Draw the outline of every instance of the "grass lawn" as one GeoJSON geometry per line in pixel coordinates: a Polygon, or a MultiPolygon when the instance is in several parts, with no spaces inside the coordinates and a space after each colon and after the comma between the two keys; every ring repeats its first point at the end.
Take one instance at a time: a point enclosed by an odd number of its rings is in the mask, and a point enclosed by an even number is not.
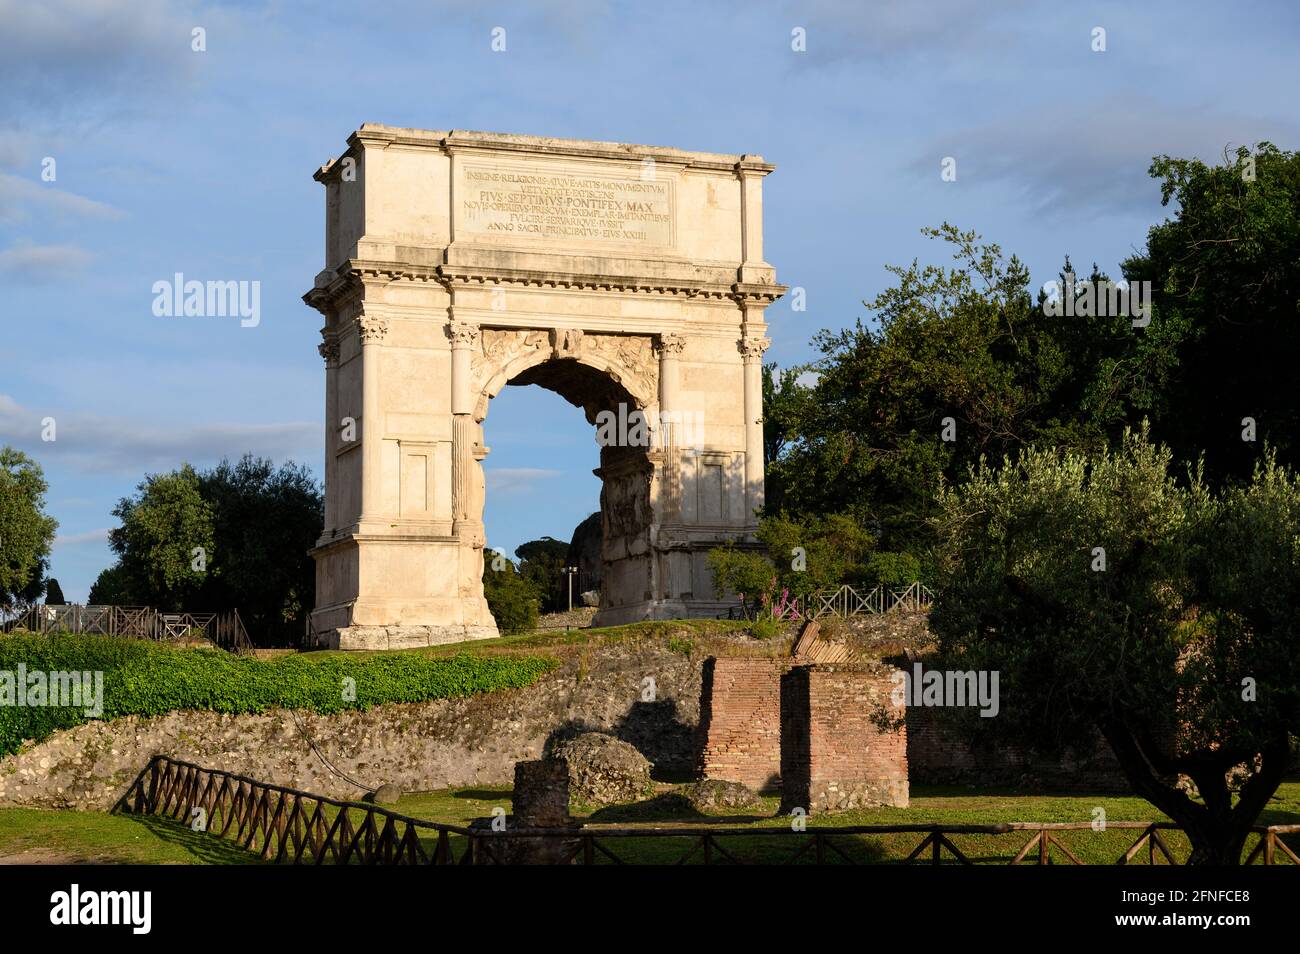
{"type": "MultiPolygon", "coordinates": [[[[255,859],[229,842],[196,833],[172,821],[86,812],[0,809],[0,858],[30,862],[105,862],[224,864],[252,863],[255,859]]],[[[1164,820],[1149,804],[1137,798],[1108,795],[1030,795],[918,786],[907,809],[875,809],[809,817],[808,828],[885,824],[993,824],[1001,822],[1092,822],[1095,807],[1103,808],[1109,822],[1164,820]]],[[[764,836],[763,831],[790,828],[790,818],[774,817],[778,801],[768,798],[755,810],[711,815],[665,813],[654,802],[573,812],[592,826],[630,828],[723,826],[752,829],[756,837],[724,840],[723,847],[741,860],[779,862],[805,842],[794,835],[764,836]]],[[[418,818],[463,825],[475,818],[490,816],[495,806],[510,811],[510,789],[487,787],[414,794],[403,797],[396,811],[418,818]]],[[[1134,830],[1087,831],[1058,832],[1058,837],[1086,864],[1112,864],[1138,836],[1134,830]]],[[[906,857],[924,838],[920,833],[841,837],[834,843],[856,861],[897,862],[906,857]]],[[[618,857],[633,863],[672,863],[690,848],[688,839],[646,838],[607,839],[605,843],[618,857]]],[[[1026,832],[997,835],[953,835],[951,840],[976,863],[1006,864],[1030,837],[1026,832]]],[[[1260,821],[1264,824],[1300,824],[1300,782],[1285,783],[1260,821]]],[[[1163,835],[1177,859],[1184,860],[1189,848],[1179,832],[1163,835]]],[[[1069,863],[1062,853],[1052,848],[1055,863],[1069,863]]],[[[1300,836],[1288,836],[1293,850],[1300,850],[1300,836]]],[[[453,847],[459,857],[464,839],[453,838],[453,847]]],[[[1145,848],[1134,862],[1146,863],[1145,848]]],[[[811,850],[800,861],[812,862],[811,850]]],[[[840,860],[828,851],[827,861],[840,860]]],[[[692,863],[703,860],[697,851],[692,863]]]]}
{"type": "Polygon", "coordinates": [[[244,864],[261,862],[232,842],[195,832],[176,822],[150,817],[113,815],[89,811],[62,811],[16,808],[0,808],[0,863],[63,864],[244,864]]]}
{"type": "MultiPolygon", "coordinates": [[[[1107,822],[1169,820],[1140,798],[1109,795],[1027,795],[1004,792],[974,792],[965,788],[914,787],[908,809],[884,808],[810,816],[807,828],[918,824],[982,825],[1006,822],[1092,822],[1095,807],[1104,808],[1107,822]]],[[[790,829],[791,819],[775,815],[779,800],[771,797],[754,810],[707,815],[661,812],[653,803],[586,810],[575,806],[572,813],[592,826],[648,828],[730,827],[755,829],[756,838],[728,839],[722,845],[742,861],[780,861],[801,846],[803,840],[788,836],[762,838],[763,829],[790,829]]],[[[404,796],[396,809],[410,816],[458,824],[490,814],[494,805],[509,809],[509,788],[452,790],[404,796]]],[[[1080,860],[1088,864],[1113,864],[1137,838],[1140,832],[1125,829],[1097,832],[1090,829],[1055,833],[1080,860]]],[[[835,843],[857,861],[895,862],[904,860],[925,836],[921,833],[842,837],[835,843]]],[[[1015,832],[999,835],[952,835],[951,840],[973,863],[1008,863],[1031,837],[1029,833],[1015,832]]],[[[672,863],[691,847],[686,839],[635,838],[606,841],[607,846],[622,859],[634,863],[672,863]]],[[[1283,783],[1260,824],[1300,824],[1300,782],[1283,783]]],[[[1180,832],[1161,833],[1177,860],[1184,861],[1191,848],[1180,832]]],[[[1286,842],[1300,854],[1300,836],[1292,835],[1286,842]]],[[[1070,863],[1055,847],[1051,852],[1056,863],[1070,863]]],[[[1146,863],[1145,847],[1134,863],[1146,863]]],[[[1254,848],[1254,835],[1247,842],[1247,851],[1254,848]]]]}
{"type": "Polygon", "coordinates": [[[479,656],[506,655],[537,655],[558,656],[579,652],[586,647],[628,641],[667,640],[670,649],[686,654],[715,654],[719,651],[732,655],[751,653],[757,655],[788,654],[791,640],[740,640],[752,624],[740,620],[684,619],[678,620],[641,622],[612,627],[543,631],[411,649],[366,651],[344,650],[314,650],[301,654],[308,658],[324,658],[334,655],[349,657],[385,654],[408,654],[438,658],[464,654],[479,656]]]}

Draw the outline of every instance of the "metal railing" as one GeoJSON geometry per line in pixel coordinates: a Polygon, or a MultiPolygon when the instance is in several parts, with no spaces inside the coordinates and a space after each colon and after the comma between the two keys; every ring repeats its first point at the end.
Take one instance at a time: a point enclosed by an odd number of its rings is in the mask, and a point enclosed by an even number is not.
{"type": "MultiPolygon", "coordinates": [[[[765,607],[762,611],[782,620],[810,620],[830,616],[845,618],[888,613],[895,611],[928,611],[935,599],[932,590],[923,583],[915,582],[906,588],[895,590],[880,586],[867,590],[860,590],[849,584],[815,591],[803,597],[795,597],[782,604],[765,607]]],[[[728,609],[726,619],[747,618],[752,609],[748,604],[743,602],[728,609]]]]}
{"type": "Polygon", "coordinates": [[[209,640],[219,647],[234,652],[252,652],[253,646],[237,609],[216,613],[167,613],[147,607],[67,604],[63,605],[36,604],[24,609],[0,625],[0,630],[6,633],[21,629],[41,634],[60,632],[114,636],[165,641],[200,636],[209,640]]]}
{"type": "Polygon", "coordinates": [[[880,585],[863,593],[847,583],[838,588],[816,591],[803,600],[798,608],[802,617],[816,620],[827,615],[843,618],[873,614],[882,614],[898,610],[907,611],[927,611],[933,602],[933,591],[918,581],[901,590],[892,590],[880,585]]]}
{"type": "MultiPolygon", "coordinates": [[[[799,861],[861,863],[851,852],[862,849],[862,836],[917,834],[924,836],[903,862],[974,864],[952,839],[957,836],[1028,834],[1028,839],[1009,863],[1054,863],[1053,849],[1072,865],[1085,864],[1060,838],[1060,832],[1093,829],[1092,823],[1007,823],[980,825],[911,824],[811,827],[801,831],[788,827],[643,827],[513,828],[496,832],[417,819],[375,805],[336,800],[156,754],[119,801],[113,812],[162,816],[235,842],[264,860],[292,864],[502,864],[497,848],[516,840],[548,839],[563,849],[553,856],[561,863],[634,863],[616,853],[616,847],[641,838],[680,842],[684,850],[669,863],[741,863],[738,844],[751,839],[771,839],[762,863],[790,864],[799,861]]],[[[1179,830],[1172,822],[1107,822],[1106,830],[1138,831],[1136,839],[1115,865],[1138,863],[1145,846],[1148,864],[1179,864],[1161,832],[1179,830]]],[[[1279,836],[1300,833],[1300,824],[1251,828],[1259,837],[1245,864],[1300,864],[1300,856],[1279,836]]]]}

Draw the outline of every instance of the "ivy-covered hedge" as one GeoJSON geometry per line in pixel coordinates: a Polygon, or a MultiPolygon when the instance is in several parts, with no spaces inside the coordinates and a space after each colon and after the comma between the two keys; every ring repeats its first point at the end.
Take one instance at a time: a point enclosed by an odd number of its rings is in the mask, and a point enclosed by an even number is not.
{"type": "MultiPolygon", "coordinates": [[[[425,701],[530,685],[559,663],[546,657],[479,657],[462,654],[447,658],[429,658],[413,654],[390,654],[360,657],[337,655],[318,657],[289,655],[268,661],[211,650],[183,650],[147,641],[87,635],[16,635],[0,636],[0,671],[16,673],[20,662],[30,672],[103,672],[103,719],[132,715],[153,716],[176,710],[207,710],[233,714],[262,712],[272,708],[305,709],[325,713],[367,708],[381,703],[425,701]]],[[[0,757],[15,752],[24,740],[40,741],[58,729],[69,728],[90,720],[82,708],[0,706],[0,757]]]]}

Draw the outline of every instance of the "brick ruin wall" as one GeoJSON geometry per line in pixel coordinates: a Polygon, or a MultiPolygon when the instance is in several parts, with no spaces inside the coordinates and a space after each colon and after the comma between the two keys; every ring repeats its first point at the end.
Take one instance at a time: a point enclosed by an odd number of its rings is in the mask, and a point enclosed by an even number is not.
{"type": "Polygon", "coordinates": [[[704,739],[701,766],[704,777],[741,782],[760,791],[781,793],[784,811],[799,807],[811,812],[883,805],[906,806],[908,797],[907,739],[905,726],[892,731],[877,724],[877,719],[900,719],[903,711],[890,702],[890,669],[841,665],[796,665],[792,659],[742,658],[714,659],[706,672],[701,710],[704,739]]]}
{"type": "Polygon", "coordinates": [[[1000,786],[1032,790],[1063,789],[1121,793],[1129,790],[1120,766],[1102,740],[1091,750],[1050,758],[1015,748],[974,744],[936,708],[894,706],[891,698],[893,667],[854,665],[799,665],[790,658],[729,657],[706,662],[701,703],[701,772],[704,777],[740,782],[756,790],[781,795],[783,807],[822,811],[882,805],[907,805],[910,784],[1000,786]],[[882,723],[902,721],[897,731],[882,731],[882,723]]]}
{"type": "Polygon", "coordinates": [[[830,811],[884,805],[904,807],[908,804],[909,775],[905,724],[893,730],[878,724],[880,720],[901,721],[904,707],[892,703],[890,673],[839,666],[808,666],[800,683],[807,686],[805,709],[809,719],[807,760],[793,767],[795,779],[802,779],[800,771],[806,764],[807,793],[806,802],[810,811],[830,811]]]}
{"type": "Polygon", "coordinates": [[[782,738],[782,701],[781,678],[793,665],[791,660],[762,657],[719,657],[705,662],[701,708],[701,731],[704,738],[700,766],[705,777],[740,782],[756,791],[772,794],[780,790],[782,738]]]}

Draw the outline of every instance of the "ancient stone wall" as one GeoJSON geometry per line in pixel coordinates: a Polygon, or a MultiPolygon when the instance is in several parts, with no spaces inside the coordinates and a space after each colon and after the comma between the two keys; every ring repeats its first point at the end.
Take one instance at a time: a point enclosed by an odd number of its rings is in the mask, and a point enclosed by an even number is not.
{"type": "Polygon", "coordinates": [[[907,805],[908,794],[906,730],[890,731],[883,720],[901,718],[903,710],[890,702],[891,670],[885,667],[800,665],[791,659],[719,658],[704,682],[705,699],[702,703],[703,773],[706,778],[740,782],[760,791],[781,791],[783,807],[822,811],[874,805],[907,805]]]}
{"type": "Polygon", "coordinates": [[[739,657],[713,659],[706,667],[701,715],[702,729],[705,735],[701,766],[704,777],[739,782],[759,792],[776,792],[780,787],[782,739],[782,705],[781,676],[791,668],[792,661],[787,659],[739,657]]]}
{"type": "Polygon", "coordinates": [[[592,730],[606,731],[632,744],[654,764],[656,777],[690,778],[700,762],[698,726],[703,660],[668,651],[661,643],[636,645],[615,643],[573,654],[557,669],[529,687],[424,703],[392,704],[332,715],[276,710],[260,714],[234,716],[204,711],[176,712],[153,718],[134,717],[90,723],[57,733],[20,754],[0,760],[0,805],[108,809],[155,752],[335,798],[358,798],[386,781],[408,791],[423,791],[455,786],[487,785],[508,787],[514,779],[515,762],[542,757],[547,742],[592,730]],[[655,678],[655,700],[644,701],[644,679],[655,678]]]}
{"type": "Polygon", "coordinates": [[[333,715],[281,711],[235,716],[197,710],[90,723],[59,733],[0,763],[0,806],[110,808],[153,754],[158,753],[334,797],[356,798],[388,781],[409,792],[473,785],[510,786],[516,762],[542,757],[548,743],[592,730],[608,732],[632,744],[654,764],[656,779],[683,780],[699,774],[770,791],[780,786],[783,754],[807,768],[805,804],[830,805],[872,794],[855,783],[876,779],[877,792],[899,798],[905,770],[913,784],[1013,785],[1020,789],[1127,790],[1109,749],[1053,762],[1012,751],[975,748],[943,720],[940,710],[908,707],[906,736],[883,736],[862,720],[889,685],[887,677],[798,666],[789,658],[721,656],[711,661],[670,651],[664,643],[629,641],[582,648],[531,687],[427,703],[387,705],[333,715]],[[654,678],[654,700],[645,701],[645,678],[654,678]]]}
{"type": "Polygon", "coordinates": [[[901,720],[905,707],[891,702],[891,671],[846,666],[818,665],[800,668],[786,677],[793,703],[806,709],[795,722],[806,727],[806,737],[783,760],[783,800],[790,807],[799,806],[817,812],[886,805],[905,807],[909,800],[906,728],[890,729],[888,720],[901,720]]]}

